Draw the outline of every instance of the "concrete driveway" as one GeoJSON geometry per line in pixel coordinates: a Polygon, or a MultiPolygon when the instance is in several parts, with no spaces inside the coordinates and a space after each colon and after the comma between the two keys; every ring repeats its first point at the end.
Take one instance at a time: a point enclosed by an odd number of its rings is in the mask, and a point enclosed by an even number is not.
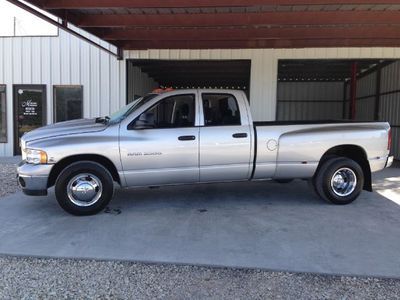
{"type": "Polygon", "coordinates": [[[118,190],[108,212],[89,217],[76,217],[68,215],[58,207],[52,190],[48,197],[27,197],[20,192],[0,199],[0,254],[126,260],[258,268],[293,271],[356,275],[400,277],[400,169],[391,168],[375,176],[375,193],[364,192],[355,203],[345,206],[328,205],[312,194],[305,182],[297,181],[290,184],[280,184],[272,182],[217,184],[197,186],[170,187],[157,189],[118,190]]]}

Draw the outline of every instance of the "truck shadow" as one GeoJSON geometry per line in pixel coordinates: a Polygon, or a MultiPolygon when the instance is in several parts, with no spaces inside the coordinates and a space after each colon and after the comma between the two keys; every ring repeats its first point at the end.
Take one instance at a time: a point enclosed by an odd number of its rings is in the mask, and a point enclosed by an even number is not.
{"type": "Polygon", "coordinates": [[[326,204],[323,200],[319,199],[309,187],[306,182],[297,180],[291,183],[285,184],[277,183],[273,181],[253,182],[215,183],[195,185],[166,186],[157,188],[117,189],[113,203],[118,204],[128,201],[132,201],[132,205],[150,203],[150,202],[169,205],[180,202],[184,204],[208,204],[231,205],[256,203],[288,205],[298,204],[317,205],[326,204]]]}

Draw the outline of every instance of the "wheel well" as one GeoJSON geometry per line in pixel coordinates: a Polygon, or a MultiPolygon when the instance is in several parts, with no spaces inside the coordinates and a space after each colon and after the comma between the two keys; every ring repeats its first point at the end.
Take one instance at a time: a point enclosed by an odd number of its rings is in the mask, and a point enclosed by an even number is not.
{"type": "Polygon", "coordinates": [[[363,171],[364,177],[364,184],[363,189],[368,191],[372,191],[371,171],[368,159],[365,151],[362,147],[354,145],[339,145],[341,146],[336,146],[328,150],[322,157],[317,168],[317,172],[321,165],[328,159],[335,156],[341,157],[345,157],[353,160],[357,162],[361,167],[363,171]]]}
{"type": "Polygon", "coordinates": [[[121,184],[121,181],[117,170],[114,164],[107,158],[103,156],[99,155],[89,154],[84,155],[76,155],[67,157],[61,160],[54,165],[49,175],[48,183],[48,187],[52,187],[55,183],[57,178],[64,168],[72,163],[85,160],[86,161],[91,161],[96,162],[100,164],[106,168],[111,174],[113,178],[113,180],[121,184]]]}

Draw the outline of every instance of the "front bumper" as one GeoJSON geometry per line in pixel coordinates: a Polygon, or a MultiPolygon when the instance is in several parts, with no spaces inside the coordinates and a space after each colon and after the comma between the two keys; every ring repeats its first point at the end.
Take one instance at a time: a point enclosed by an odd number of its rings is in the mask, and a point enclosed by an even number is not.
{"type": "Polygon", "coordinates": [[[47,189],[48,179],[51,169],[54,165],[38,165],[28,164],[23,161],[18,166],[17,170],[18,174],[17,177],[18,183],[24,193],[28,195],[47,195],[47,189]]]}

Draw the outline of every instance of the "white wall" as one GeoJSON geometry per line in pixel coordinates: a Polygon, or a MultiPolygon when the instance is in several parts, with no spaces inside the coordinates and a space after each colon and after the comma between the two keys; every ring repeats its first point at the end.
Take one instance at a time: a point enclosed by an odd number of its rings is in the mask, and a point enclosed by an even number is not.
{"type": "MultiPolygon", "coordinates": [[[[13,154],[13,84],[45,84],[47,97],[47,122],[51,123],[53,119],[53,85],[83,85],[84,102],[83,109],[84,117],[88,117],[108,114],[125,104],[125,71],[124,64],[120,62],[114,57],[70,34],[60,30],[58,37],[6,37],[0,38],[0,84],[7,84],[7,127],[8,143],[0,143],[0,156],[9,156],[13,154]]],[[[102,42],[104,46],[111,48],[106,43],[102,42]]],[[[100,42],[97,38],[92,38],[100,42]]]]}
{"type": "MultiPolygon", "coordinates": [[[[109,114],[126,104],[126,61],[119,61],[114,57],[83,41],[61,30],[58,37],[24,37],[0,38],[0,84],[7,84],[7,93],[8,143],[0,145],[0,156],[13,154],[13,102],[12,88],[13,84],[45,84],[47,88],[47,119],[49,123],[53,121],[53,85],[83,85],[84,93],[84,117],[90,117],[109,114]]],[[[327,59],[370,58],[400,58],[400,48],[310,48],[308,49],[263,49],[167,50],[124,51],[124,58],[141,59],[208,59],[250,59],[252,64],[251,72],[250,101],[252,112],[255,120],[274,120],[276,112],[277,68],[279,59],[327,59]]],[[[105,42],[100,43],[110,48],[105,42]]]]}

